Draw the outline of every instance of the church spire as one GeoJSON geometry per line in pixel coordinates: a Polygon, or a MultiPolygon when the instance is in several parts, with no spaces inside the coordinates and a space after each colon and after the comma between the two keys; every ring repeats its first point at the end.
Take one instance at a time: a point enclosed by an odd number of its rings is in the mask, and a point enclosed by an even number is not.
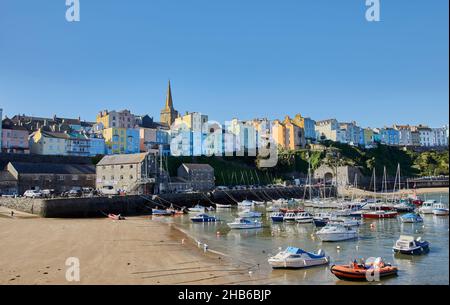
{"type": "Polygon", "coordinates": [[[169,79],[168,85],[168,89],[167,93],[166,100],[165,108],[168,110],[173,109],[173,102],[172,98],[171,87],[170,81],[169,79]]]}

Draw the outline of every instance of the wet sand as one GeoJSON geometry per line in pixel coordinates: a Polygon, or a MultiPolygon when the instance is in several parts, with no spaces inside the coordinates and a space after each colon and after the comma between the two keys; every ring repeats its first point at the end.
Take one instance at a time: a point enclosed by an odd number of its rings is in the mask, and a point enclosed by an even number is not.
{"type": "Polygon", "coordinates": [[[151,216],[129,218],[123,221],[114,221],[106,218],[92,219],[46,219],[29,216],[24,213],[17,213],[15,217],[10,217],[10,210],[0,208],[0,284],[208,284],[259,283],[260,278],[249,273],[249,266],[227,262],[227,258],[213,253],[205,253],[180,231],[172,226],[151,219],[151,216]],[[78,257],[80,262],[80,282],[68,282],[65,276],[67,268],[65,262],[68,257],[78,257]]]}

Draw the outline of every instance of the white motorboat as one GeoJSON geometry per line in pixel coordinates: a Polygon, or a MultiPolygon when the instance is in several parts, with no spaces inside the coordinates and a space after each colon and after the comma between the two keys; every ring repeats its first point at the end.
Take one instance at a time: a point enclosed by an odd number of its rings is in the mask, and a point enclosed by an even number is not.
{"type": "Polygon", "coordinates": [[[243,200],[242,202],[238,202],[237,206],[241,208],[245,208],[252,207],[253,206],[253,202],[249,200],[243,200]]]}
{"type": "Polygon", "coordinates": [[[418,255],[429,252],[429,243],[426,241],[422,241],[420,237],[416,239],[412,236],[407,236],[401,235],[399,239],[394,243],[393,249],[394,253],[407,254],[414,255],[418,255]]]}
{"type": "Polygon", "coordinates": [[[252,202],[254,206],[260,206],[265,204],[265,202],[263,201],[257,201],[253,200],[252,202]]]}
{"type": "Polygon", "coordinates": [[[261,228],[263,223],[257,220],[251,220],[243,218],[237,218],[233,221],[235,222],[227,223],[227,225],[232,229],[252,229],[261,228]]]}
{"type": "Polygon", "coordinates": [[[294,222],[296,219],[297,213],[290,212],[285,214],[283,220],[286,222],[294,222]]]}
{"type": "Polygon", "coordinates": [[[288,247],[283,251],[280,252],[276,255],[268,259],[269,264],[274,268],[303,268],[308,267],[328,264],[330,260],[321,249],[316,253],[307,252],[301,249],[292,247],[288,247]]]}
{"type": "Polygon", "coordinates": [[[441,203],[436,203],[438,204],[433,205],[433,214],[437,216],[445,216],[449,215],[449,210],[447,206],[445,204],[441,203]]]}
{"type": "Polygon", "coordinates": [[[340,241],[346,240],[353,239],[358,237],[358,233],[355,228],[351,227],[347,227],[342,225],[337,224],[333,224],[333,225],[328,224],[316,233],[319,238],[323,241],[325,242],[340,241]]]}
{"type": "Polygon", "coordinates": [[[262,213],[260,212],[251,211],[250,209],[246,209],[238,213],[238,216],[244,218],[258,218],[262,216],[262,213]]]}
{"type": "Polygon", "coordinates": [[[433,214],[433,206],[437,203],[436,200],[426,200],[419,209],[419,212],[423,214],[433,214]]]}
{"type": "Polygon", "coordinates": [[[216,205],[216,209],[227,209],[232,208],[232,205],[230,204],[214,204],[216,205]]]}
{"type": "Polygon", "coordinates": [[[205,207],[204,207],[200,205],[197,205],[191,208],[188,208],[188,212],[191,213],[205,213],[206,210],[205,207]]]}
{"type": "Polygon", "coordinates": [[[295,218],[295,221],[298,223],[309,223],[313,222],[313,217],[310,213],[306,212],[301,212],[303,213],[298,213],[295,218]]]}

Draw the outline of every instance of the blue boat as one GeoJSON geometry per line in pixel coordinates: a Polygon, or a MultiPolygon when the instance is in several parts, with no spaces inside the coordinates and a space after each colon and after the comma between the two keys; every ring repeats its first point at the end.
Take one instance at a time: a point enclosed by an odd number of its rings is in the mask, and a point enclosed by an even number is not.
{"type": "Polygon", "coordinates": [[[284,213],[280,212],[274,212],[276,213],[272,213],[270,217],[273,222],[283,222],[284,218],[284,213]]]}
{"type": "Polygon", "coordinates": [[[174,215],[174,211],[168,209],[164,210],[158,209],[152,209],[152,215],[155,216],[170,216],[174,215]]]}
{"type": "Polygon", "coordinates": [[[215,222],[220,221],[214,216],[210,216],[206,214],[200,214],[190,218],[191,220],[191,221],[199,223],[211,222],[215,222]]]}
{"type": "Polygon", "coordinates": [[[407,213],[409,214],[402,215],[400,218],[403,223],[416,223],[423,222],[423,218],[418,214],[414,213],[407,213]]]}
{"type": "Polygon", "coordinates": [[[400,237],[396,242],[393,248],[394,253],[406,254],[411,255],[419,255],[430,252],[429,251],[429,243],[426,241],[421,241],[420,237],[416,239],[415,240],[413,236],[400,236],[400,237]]]}

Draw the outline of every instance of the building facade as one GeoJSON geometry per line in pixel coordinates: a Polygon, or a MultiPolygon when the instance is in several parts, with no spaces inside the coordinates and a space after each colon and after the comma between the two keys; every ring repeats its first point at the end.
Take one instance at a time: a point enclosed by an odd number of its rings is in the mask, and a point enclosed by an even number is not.
{"type": "Polygon", "coordinates": [[[21,195],[27,190],[32,189],[40,190],[45,189],[53,189],[57,193],[67,191],[73,188],[90,187],[95,188],[95,167],[90,164],[74,164],[52,163],[32,163],[12,161],[8,163],[6,170],[15,180],[17,184],[17,193],[21,195]]]}
{"type": "Polygon", "coordinates": [[[96,118],[96,123],[102,123],[104,129],[111,128],[134,128],[136,125],[136,118],[129,110],[115,111],[111,111],[105,110],[100,112],[99,112],[96,118]]]}
{"type": "Polygon", "coordinates": [[[210,165],[206,164],[199,164],[183,163],[178,169],[178,178],[179,178],[190,184],[194,191],[209,191],[215,188],[215,184],[214,169],[210,165]]]}
{"type": "Polygon", "coordinates": [[[96,172],[97,176],[96,183],[96,187],[100,190],[105,187],[111,187],[118,192],[121,191],[128,193],[138,192],[139,193],[152,193],[154,188],[158,171],[157,158],[156,160],[157,152],[149,152],[133,154],[113,155],[104,156],[96,166],[96,172]]]}
{"type": "Polygon", "coordinates": [[[8,153],[13,153],[28,154],[30,153],[29,142],[28,138],[29,134],[26,128],[19,126],[14,125],[11,120],[5,119],[1,125],[0,130],[0,142],[1,152],[8,153]]]}

